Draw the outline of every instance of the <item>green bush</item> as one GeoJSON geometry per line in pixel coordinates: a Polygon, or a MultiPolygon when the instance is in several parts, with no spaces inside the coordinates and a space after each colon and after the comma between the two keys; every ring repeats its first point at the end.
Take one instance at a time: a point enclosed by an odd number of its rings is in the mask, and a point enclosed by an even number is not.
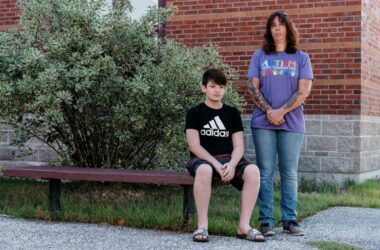
{"type": "MultiPolygon", "coordinates": [[[[18,2],[21,10],[20,23],[24,29],[15,29],[0,33],[0,122],[14,125],[17,135],[17,143],[21,145],[31,138],[38,138],[58,153],[62,164],[89,167],[150,168],[176,168],[181,167],[188,155],[184,138],[184,121],[186,109],[203,99],[199,85],[203,70],[210,67],[223,68],[231,80],[236,74],[223,63],[215,48],[211,46],[188,48],[170,39],[159,39],[154,30],[170,16],[171,10],[150,9],[147,15],[139,20],[132,20],[129,13],[130,5],[128,1],[118,1],[117,8],[105,11],[104,0],[23,0],[18,2]]],[[[236,106],[242,104],[237,94],[230,86],[226,96],[226,102],[236,106]]]]}

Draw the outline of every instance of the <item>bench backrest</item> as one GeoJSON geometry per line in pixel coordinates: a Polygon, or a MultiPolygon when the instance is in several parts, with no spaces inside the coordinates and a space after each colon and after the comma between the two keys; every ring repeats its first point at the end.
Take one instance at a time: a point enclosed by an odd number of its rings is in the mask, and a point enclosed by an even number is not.
{"type": "Polygon", "coordinates": [[[4,176],[17,177],[21,177],[37,179],[59,179],[70,180],[93,181],[118,182],[137,183],[153,183],[162,184],[185,185],[193,185],[194,181],[194,177],[185,172],[166,171],[158,170],[148,170],[144,171],[140,170],[120,169],[89,168],[69,167],[38,166],[37,166],[29,166],[25,167],[3,167],[1,170],[4,176]]]}

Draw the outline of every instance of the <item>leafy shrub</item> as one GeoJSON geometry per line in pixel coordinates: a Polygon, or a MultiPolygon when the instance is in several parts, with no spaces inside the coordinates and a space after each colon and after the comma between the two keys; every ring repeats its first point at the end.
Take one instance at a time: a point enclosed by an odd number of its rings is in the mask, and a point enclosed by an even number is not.
{"type": "MultiPolygon", "coordinates": [[[[24,29],[15,29],[0,33],[0,121],[14,126],[17,133],[17,143],[21,144],[31,138],[36,137],[60,154],[61,164],[87,167],[152,168],[177,168],[183,164],[188,155],[184,138],[184,121],[186,110],[203,99],[199,84],[203,70],[210,67],[223,68],[231,80],[235,73],[223,63],[215,48],[208,46],[188,48],[170,39],[160,39],[156,36],[155,27],[167,19],[172,11],[151,8],[147,15],[139,20],[132,20],[128,12],[130,5],[128,1],[119,1],[118,7],[105,12],[104,1],[98,0],[23,0],[18,3],[21,10],[20,23],[24,29]]],[[[225,100],[237,107],[240,102],[237,93],[230,86],[225,100]]]]}

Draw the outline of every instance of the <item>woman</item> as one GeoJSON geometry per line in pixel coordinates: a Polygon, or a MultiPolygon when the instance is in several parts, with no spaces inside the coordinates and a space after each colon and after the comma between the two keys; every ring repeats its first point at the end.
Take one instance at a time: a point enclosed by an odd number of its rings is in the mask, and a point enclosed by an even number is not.
{"type": "Polygon", "coordinates": [[[313,76],[312,68],[308,54],[297,48],[298,33],[288,14],[282,11],[276,11],[269,16],[266,25],[265,41],[262,48],[254,52],[250,64],[248,74],[248,85],[256,106],[253,113],[251,125],[257,160],[257,164],[260,170],[261,184],[259,195],[260,212],[259,219],[261,232],[266,236],[275,236],[274,228],[275,222],[273,215],[273,178],[278,158],[281,186],[281,209],[283,229],[291,235],[304,235],[297,221],[296,207],[297,203],[297,173],[299,157],[304,135],[305,126],[303,110],[303,103],[311,91],[313,76]]]}

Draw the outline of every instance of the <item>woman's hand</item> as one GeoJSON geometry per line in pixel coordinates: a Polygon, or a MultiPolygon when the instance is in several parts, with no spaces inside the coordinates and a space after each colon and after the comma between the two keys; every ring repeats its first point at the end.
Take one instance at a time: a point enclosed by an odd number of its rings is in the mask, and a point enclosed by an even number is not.
{"type": "Polygon", "coordinates": [[[278,126],[284,123],[285,121],[284,117],[286,113],[286,111],[282,108],[278,108],[280,109],[274,109],[268,110],[267,114],[267,118],[270,123],[276,126],[278,126]]]}

